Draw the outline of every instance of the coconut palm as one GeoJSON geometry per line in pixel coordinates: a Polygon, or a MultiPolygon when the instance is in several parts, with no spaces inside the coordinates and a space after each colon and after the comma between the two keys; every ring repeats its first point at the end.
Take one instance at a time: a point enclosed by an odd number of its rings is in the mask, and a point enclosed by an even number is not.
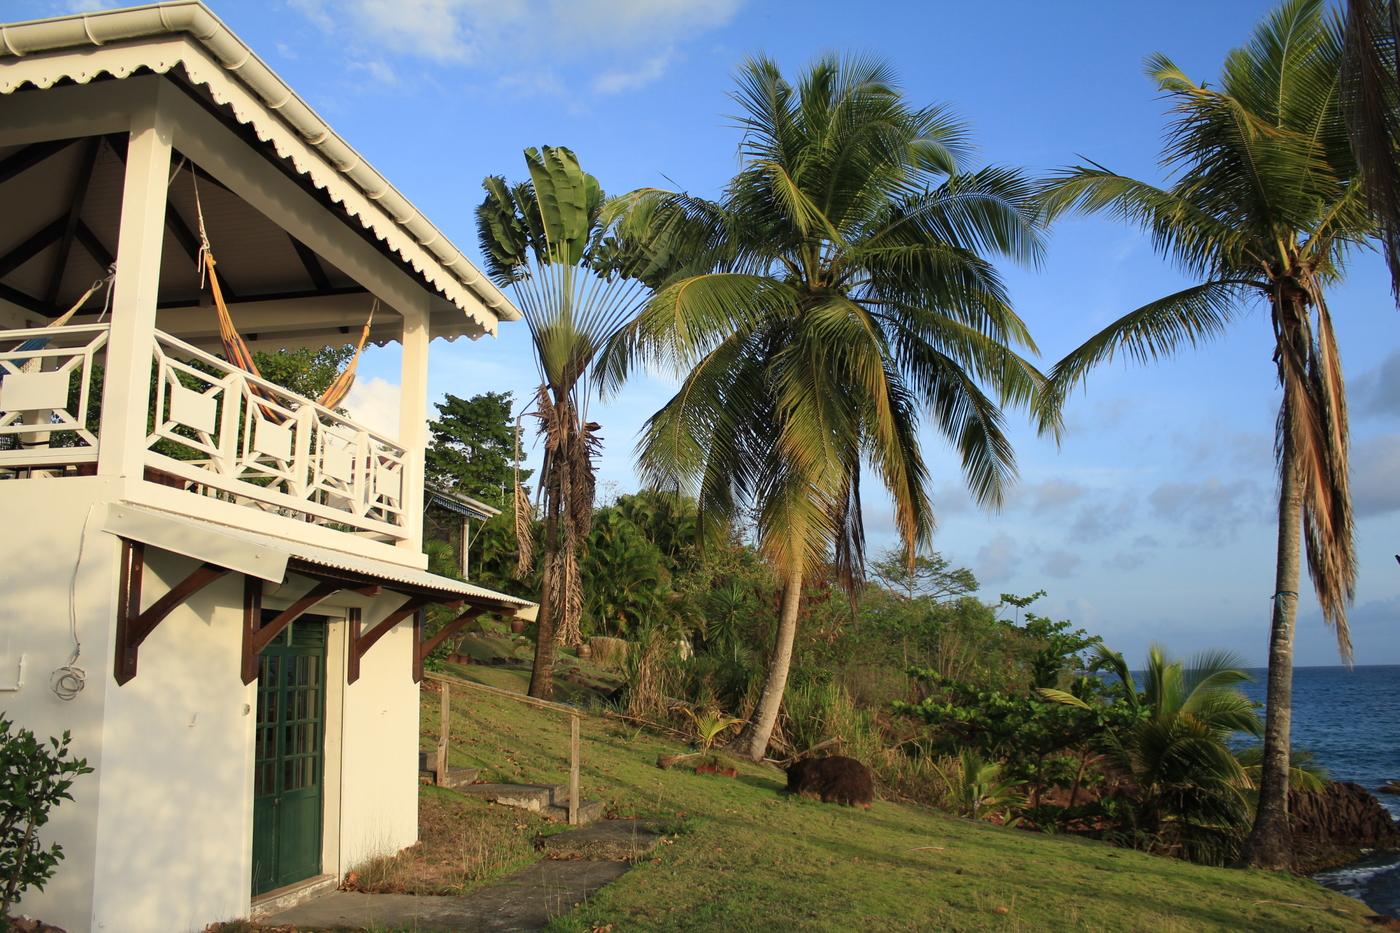
{"type": "MultiPolygon", "coordinates": [[[[584,605],[579,566],[579,549],[590,530],[595,488],[594,457],[600,445],[599,425],[588,420],[588,369],[596,353],[650,292],[635,273],[647,264],[629,261],[628,243],[610,234],[603,210],[605,198],[596,178],[583,172],[574,153],[564,147],[525,150],[530,181],[509,187],[500,175],[483,180],[487,196],[476,212],[481,247],[491,279],[513,291],[531,334],[540,383],[530,414],[537,420],[545,448],[537,492],[542,542],[542,586],[530,696],[548,699],[553,695],[553,663],[558,642],[578,643],[584,605]]],[[[532,510],[517,476],[514,505],[520,576],[530,572],[534,558],[532,510]]]]}
{"type": "MultiPolygon", "coordinates": [[[[804,577],[833,553],[843,583],[854,588],[863,574],[862,468],[869,467],[892,495],[896,527],[909,554],[928,542],[934,519],[917,429],[924,414],[956,448],[975,499],[995,507],[1015,474],[1012,446],[1004,432],[1001,405],[1039,406],[1043,377],[1014,348],[1035,349],[1027,328],[1014,311],[987,253],[1033,262],[1042,250],[1031,183],[1011,168],[962,169],[966,128],[939,107],[916,109],[905,103],[887,67],[875,61],[827,58],[814,63],[794,86],[770,59],[752,59],[738,73],[742,168],[717,202],[655,189],[632,193],[624,226],[666,227],[666,254],[689,257],[694,272],[669,281],[616,339],[600,363],[601,375],[614,387],[637,365],[671,367],[683,376],[678,392],[648,421],[638,447],[640,470],[650,483],[695,495],[703,528],[726,527],[752,510],[760,546],[783,580],[780,625],[749,741],[749,755],[763,757],[783,698],[804,577]]],[[[1057,426],[1047,411],[1041,427],[1057,426]]]]}
{"type": "Polygon", "coordinates": [[[1352,136],[1352,143],[1368,198],[1380,229],[1380,238],[1389,267],[1396,301],[1400,303],[1400,157],[1400,42],[1400,4],[1395,0],[1349,0],[1346,11],[1343,74],[1343,99],[1352,136]]]}
{"type": "Polygon", "coordinates": [[[1334,628],[1342,658],[1352,658],[1346,611],[1354,595],[1356,567],[1348,473],[1348,434],[1344,379],[1325,290],[1341,278],[1347,251],[1370,238],[1374,229],[1352,157],[1338,97],[1341,39],[1326,21],[1324,0],[1289,0],[1257,28],[1249,44],[1227,56],[1219,89],[1195,83],[1162,54],[1148,59],[1148,72],[1173,103],[1175,116],[1163,159],[1174,180],[1164,188],[1118,175],[1098,165],[1072,167],[1051,182],[1045,197],[1051,215],[1070,209],[1109,213],[1149,231],[1159,252],[1173,259],[1195,284],[1144,305],[1112,323],[1056,364],[1052,376],[1058,392],[1067,392],[1096,366],[1122,354],[1139,361],[1153,360],[1216,337],[1257,302],[1268,309],[1275,337],[1271,347],[1283,393],[1275,434],[1280,478],[1277,566],[1271,629],[1264,765],[1258,813],[1248,852],[1255,866],[1286,867],[1290,853],[1286,805],[1291,701],[1292,642],[1298,595],[1300,527],[1310,572],[1325,620],[1334,628]]]}
{"type": "MultiPolygon", "coordinates": [[[[1110,671],[1118,679],[1131,724],[1121,730],[1108,730],[1104,736],[1104,750],[1135,786],[1137,826],[1147,834],[1194,861],[1222,863],[1235,854],[1243,826],[1248,824],[1248,775],[1226,743],[1239,732],[1257,736],[1262,728],[1253,703],[1236,686],[1249,679],[1237,658],[1226,652],[1206,652],[1186,662],[1170,659],[1159,645],[1149,648],[1141,689],[1121,654],[1099,647],[1090,669],[1110,671]]],[[[1091,704],[1065,691],[1041,687],[1039,692],[1048,699],[1085,709],[1091,704]]]]}

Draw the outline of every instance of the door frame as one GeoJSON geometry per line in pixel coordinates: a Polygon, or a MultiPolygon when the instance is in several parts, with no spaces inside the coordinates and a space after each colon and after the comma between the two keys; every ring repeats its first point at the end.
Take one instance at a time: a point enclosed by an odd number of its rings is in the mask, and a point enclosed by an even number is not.
{"type": "MultiPolygon", "coordinates": [[[[261,890],[256,889],[256,861],[258,854],[258,732],[260,725],[257,714],[262,675],[249,686],[253,689],[252,720],[252,779],[250,783],[250,802],[249,889],[255,901],[283,888],[293,886],[322,875],[326,871],[329,835],[338,836],[338,826],[327,832],[331,824],[328,804],[333,796],[339,805],[339,735],[336,740],[336,758],[333,763],[328,751],[328,736],[331,730],[330,714],[334,708],[337,721],[343,704],[338,692],[334,700],[329,696],[332,686],[338,684],[343,674],[340,670],[338,646],[343,637],[343,619],[321,614],[306,614],[288,625],[267,648],[294,647],[284,643],[298,627],[313,624],[324,629],[324,637],[318,653],[313,649],[302,654],[319,660],[318,723],[316,756],[318,779],[316,798],[316,828],[314,844],[307,844],[306,855],[315,854],[315,868],[302,877],[288,880],[273,879],[274,883],[261,890]],[[336,784],[330,780],[333,771],[336,784]]],[[[285,729],[280,704],[276,739],[278,751],[274,774],[283,770],[285,729]]],[[[279,672],[279,695],[285,697],[288,689],[279,672]]],[[[277,615],[276,609],[264,609],[265,616],[277,615]]],[[[296,657],[295,652],[287,652],[283,657],[296,657]]]]}

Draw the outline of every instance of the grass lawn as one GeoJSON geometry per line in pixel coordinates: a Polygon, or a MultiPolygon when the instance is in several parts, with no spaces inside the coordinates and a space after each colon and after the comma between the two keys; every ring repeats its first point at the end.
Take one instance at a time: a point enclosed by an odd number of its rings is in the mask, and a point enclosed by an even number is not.
{"type": "MultiPolygon", "coordinates": [[[[1370,911],[1305,879],[1236,870],[1211,869],[1076,839],[1048,836],[965,821],[926,809],[881,801],[866,812],[784,796],[780,771],[743,762],[737,780],[656,768],[657,755],[679,751],[677,743],[592,715],[583,722],[582,783],[585,798],[605,800],[612,815],[655,818],[675,833],[673,840],[585,905],[554,923],[559,931],[617,930],[1030,930],[1356,930],[1370,911]]],[[[563,783],[567,776],[567,719],[511,700],[458,688],[453,697],[452,764],[482,768],[484,780],[563,783]]],[[[528,843],[538,832],[562,829],[529,816],[430,788],[424,795],[428,850],[444,832],[458,841],[443,870],[422,891],[464,891],[536,857],[528,843]]],[[[471,664],[444,673],[523,691],[527,671],[471,664]]],[[[440,696],[425,683],[422,707],[423,745],[435,745],[440,696]]]]}

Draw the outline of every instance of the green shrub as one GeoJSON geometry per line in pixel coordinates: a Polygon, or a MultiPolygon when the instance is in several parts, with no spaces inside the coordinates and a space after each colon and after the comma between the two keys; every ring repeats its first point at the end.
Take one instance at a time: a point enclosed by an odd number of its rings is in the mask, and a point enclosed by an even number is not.
{"type": "Polygon", "coordinates": [[[69,757],[70,734],[65,730],[61,738],[50,738],[47,744],[37,739],[32,731],[24,729],[15,730],[12,721],[0,714],[0,921],[7,917],[10,908],[29,887],[42,890],[63,857],[63,849],[56,842],[45,849],[37,833],[48,822],[50,810],[61,801],[73,799],[69,791],[75,778],[92,771],[85,760],[69,757]]]}

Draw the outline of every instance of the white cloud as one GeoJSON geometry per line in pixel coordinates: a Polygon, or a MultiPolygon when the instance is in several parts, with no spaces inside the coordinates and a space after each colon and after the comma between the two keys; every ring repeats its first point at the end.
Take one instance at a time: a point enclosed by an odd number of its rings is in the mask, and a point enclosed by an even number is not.
{"type": "Polygon", "coordinates": [[[1355,444],[1351,452],[1351,485],[1355,512],[1359,518],[1377,516],[1400,510],[1400,435],[1383,435],[1355,444]]]}
{"type": "Polygon", "coordinates": [[[400,386],[378,376],[367,380],[359,379],[353,385],[346,399],[345,406],[352,419],[368,427],[394,438],[399,436],[400,386]]]}
{"type": "Polygon", "coordinates": [[[366,72],[373,80],[382,85],[396,85],[399,81],[398,73],[388,64],[379,58],[374,60],[359,61],[352,64],[351,68],[366,72]]]}
{"type": "Polygon", "coordinates": [[[1019,564],[1018,548],[1015,540],[1004,534],[999,534],[978,550],[975,559],[975,573],[978,579],[984,583],[995,582],[1008,579],[1019,564]]]}
{"type": "Polygon", "coordinates": [[[1199,540],[1213,544],[1223,544],[1234,540],[1241,525],[1265,520],[1268,515],[1267,495],[1257,482],[1243,479],[1225,482],[1213,477],[1201,482],[1162,483],[1147,497],[1158,516],[1181,524],[1199,540]]]}
{"type": "MultiPolygon", "coordinates": [[[[325,31],[345,40],[349,56],[373,62],[388,53],[442,64],[490,69],[513,87],[539,87],[537,77],[563,65],[583,69],[586,82],[596,93],[615,94],[657,81],[677,59],[674,46],[730,21],[743,0],[711,0],[705,4],[686,0],[341,0],[288,0],[292,6],[325,31]]],[[[543,86],[546,90],[562,85],[552,76],[543,86]]]]}
{"type": "Polygon", "coordinates": [[[1400,351],[1395,351],[1373,369],[1363,374],[1352,382],[1351,395],[1358,410],[1361,414],[1396,417],[1400,415],[1400,351]]]}
{"type": "Polygon", "coordinates": [[[662,77],[671,61],[673,53],[669,50],[661,54],[646,59],[636,68],[629,70],[615,70],[602,73],[593,82],[594,91],[605,94],[613,94],[636,89],[652,83],[662,77]]]}
{"type": "Polygon", "coordinates": [[[1056,578],[1065,579],[1075,575],[1082,561],[1078,555],[1072,552],[1064,550],[1055,550],[1047,554],[1041,565],[1044,572],[1056,578]]]}

